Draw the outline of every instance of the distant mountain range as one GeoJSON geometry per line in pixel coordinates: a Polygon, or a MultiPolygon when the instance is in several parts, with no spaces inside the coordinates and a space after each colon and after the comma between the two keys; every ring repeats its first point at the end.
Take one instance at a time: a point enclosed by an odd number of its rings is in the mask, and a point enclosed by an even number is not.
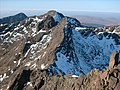
{"type": "Polygon", "coordinates": [[[116,18],[106,18],[91,16],[85,16],[75,15],[77,16],[72,16],[76,18],[84,25],[96,27],[103,26],[107,26],[116,25],[120,25],[120,19],[116,18]]]}

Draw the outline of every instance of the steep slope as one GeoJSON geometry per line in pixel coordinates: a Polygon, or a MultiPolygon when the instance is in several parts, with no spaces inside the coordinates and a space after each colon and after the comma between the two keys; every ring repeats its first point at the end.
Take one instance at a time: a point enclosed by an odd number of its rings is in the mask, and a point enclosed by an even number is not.
{"type": "MultiPolygon", "coordinates": [[[[0,72],[0,89],[7,90],[5,89],[14,90],[20,90],[24,89],[31,90],[29,89],[35,90],[42,89],[43,86],[44,88],[43,90],[47,87],[43,85],[45,85],[49,86],[47,82],[49,81],[52,82],[51,78],[52,79],[56,80],[56,86],[58,81],[59,84],[59,78],[63,78],[65,78],[61,76],[59,77],[59,74],[65,75],[70,74],[80,75],[81,74],[86,74],[95,68],[102,70],[102,69],[107,68],[109,61],[110,54],[113,52],[116,52],[120,53],[120,38],[119,34],[120,34],[119,30],[116,30],[116,28],[112,31],[100,31],[99,28],[90,28],[82,26],[78,20],[74,18],[66,17],[60,13],[55,11],[50,11],[45,14],[40,16],[37,16],[29,17],[21,21],[16,22],[7,24],[0,24],[0,72]]],[[[55,89],[60,89],[55,86],[54,90],[55,89]]],[[[52,84],[49,85],[52,86],[52,84]]],[[[79,76],[74,76],[77,77],[79,76]]],[[[72,79],[67,79],[70,80],[72,79]]]]}
{"type": "Polygon", "coordinates": [[[74,74],[78,75],[81,73],[86,74],[92,70],[92,69],[96,68],[100,70],[101,70],[107,67],[108,66],[109,58],[110,54],[113,52],[120,52],[120,38],[117,34],[109,32],[96,32],[85,27],[82,27],[79,22],[74,20],[75,19],[68,18],[67,24],[64,29],[64,37],[63,41],[60,45],[60,46],[56,48],[55,53],[55,61],[53,65],[50,65],[49,69],[51,74],[53,74],[51,75],[60,73],[65,74],[74,74]]]}
{"type": "MultiPolygon", "coordinates": [[[[63,29],[66,22],[66,20],[61,18],[63,18],[63,15],[58,13],[54,11],[50,11],[44,15],[40,16],[36,17],[38,16],[31,17],[24,20],[16,23],[6,24],[2,24],[1,28],[2,30],[0,36],[0,63],[1,61],[0,66],[0,80],[1,82],[0,87],[4,89],[7,87],[8,82],[10,83],[14,82],[15,78],[17,78],[18,74],[22,72],[22,70],[30,69],[30,71],[38,69],[42,69],[44,66],[45,65],[49,65],[50,62],[50,65],[53,61],[54,55],[54,51],[57,46],[61,41],[62,43],[63,35],[63,29]]],[[[21,87],[21,88],[22,89],[24,87],[21,87]]],[[[25,75],[27,73],[26,71],[25,75]]],[[[29,71],[28,74],[29,76],[29,71]]],[[[23,86],[25,85],[21,85],[23,86]]],[[[20,88],[19,86],[18,88],[20,88]]],[[[24,76],[24,73],[23,74],[24,76]]]]}

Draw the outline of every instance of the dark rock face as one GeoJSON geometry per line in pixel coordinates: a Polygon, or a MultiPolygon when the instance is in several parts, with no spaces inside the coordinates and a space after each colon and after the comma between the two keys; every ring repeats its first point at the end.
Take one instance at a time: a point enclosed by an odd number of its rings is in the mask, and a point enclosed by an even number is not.
{"type": "Polygon", "coordinates": [[[48,15],[45,20],[41,21],[38,25],[38,30],[42,30],[40,29],[46,30],[50,29],[56,25],[57,24],[53,18],[52,16],[48,15]]]}
{"type": "Polygon", "coordinates": [[[119,90],[120,82],[119,83],[120,77],[120,72],[119,55],[114,54],[113,57],[111,55],[110,65],[109,60],[110,55],[109,54],[114,51],[114,52],[118,51],[119,54],[120,48],[119,40],[120,41],[119,31],[114,31],[114,33],[103,32],[99,34],[99,28],[91,28],[82,26],[77,19],[63,16],[62,14],[55,11],[50,11],[43,15],[39,16],[29,17],[23,20],[17,21],[9,22],[9,24],[0,24],[0,81],[0,89],[5,90],[87,90],[112,89],[119,90]],[[102,41],[103,47],[98,44],[102,41]],[[110,68],[106,69],[103,67],[107,68],[108,64],[109,64],[110,68]],[[86,75],[85,71],[90,71],[86,75]],[[98,69],[102,68],[101,71],[98,69]]]}
{"type": "Polygon", "coordinates": [[[6,24],[18,22],[23,20],[27,18],[27,16],[23,13],[18,13],[20,14],[15,14],[17,15],[7,17],[0,19],[0,24],[6,24]]]}
{"type": "Polygon", "coordinates": [[[17,75],[17,77],[14,82],[10,87],[9,89],[12,90],[22,90],[23,89],[25,84],[30,81],[30,77],[31,71],[29,70],[23,70],[22,73],[17,75]]]}

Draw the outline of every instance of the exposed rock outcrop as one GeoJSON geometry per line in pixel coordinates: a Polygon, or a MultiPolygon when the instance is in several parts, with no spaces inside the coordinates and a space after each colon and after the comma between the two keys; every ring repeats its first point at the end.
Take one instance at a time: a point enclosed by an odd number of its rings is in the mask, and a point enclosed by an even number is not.
{"type": "Polygon", "coordinates": [[[119,53],[113,52],[110,57],[109,68],[109,69],[114,68],[114,66],[118,64],[119,60],[119,53]]]}

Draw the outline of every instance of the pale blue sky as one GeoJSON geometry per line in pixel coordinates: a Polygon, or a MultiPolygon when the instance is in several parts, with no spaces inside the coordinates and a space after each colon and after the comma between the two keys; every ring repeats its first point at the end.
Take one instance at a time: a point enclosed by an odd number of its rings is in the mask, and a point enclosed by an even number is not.
{"type": "Polygon", "coordinates": [[[120,0],[0,0],[0,10],[1,12],[4,11],[10,10],[8,11],[15,10],[21,11],[26,10],[50,10],[52,9],[56,10],[75,11],[91,11],[95,12],[93,11],[97,12],[95,11],[100,12],[119,12],[120,14],[120,0]]]}

